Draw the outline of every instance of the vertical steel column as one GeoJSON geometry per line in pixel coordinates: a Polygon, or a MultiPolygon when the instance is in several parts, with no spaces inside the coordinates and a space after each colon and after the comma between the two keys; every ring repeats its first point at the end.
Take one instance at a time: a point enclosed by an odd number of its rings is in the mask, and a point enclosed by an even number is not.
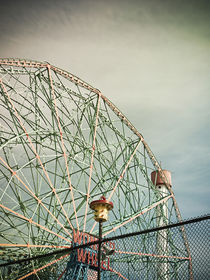
{"type": "MultiPolygon", "coordinates": [[[[157,237],[157,254],[162,256],[168,254],[168,231],[169,230],[165,229],[158,232],[157,237]]],[[[168,202],[164,202],[157,206],[157,226],[160,227],[168,225],[168,202]]],[[[168,264],[166,259],[162,259],[162,261],[158,264],[157,271],[158,278],[157,279],[165,280],[169,280],[168,269],[169,269],[168,264]]],[[[158,190],[162,192],[161,196],[167,195],[168,193],[166,186],[162,185],[157,185],[158,190]]]]}
{"type": "MultiPolygon", "coordinates": [[[[161,256],[167,255],[168,253],[168,233],[167,229],[165,229],[157,233],[157,244],[156,242],[157,250],[157,254],[161,256]]],[[[157,206],[156,212],[157,220],[157,227],[160,227],[168,225],[168,202],[166,201],[157,206]]],[[[155,171],[151,173],[151,179],[153,183],[156,187],[160,194],[160,198],[162,198],[168,195],[168,190],[161,178],[159,172],[155,171]]],[[[169,280],[169,268],[167,260],[162,260],[159,264],[158,262],[157,271],[157,279],[160,280],[169,280]]],[[[171,174],[168,170],[163,170],[163,172],[167,180],[171,187],[171,174]]]]}

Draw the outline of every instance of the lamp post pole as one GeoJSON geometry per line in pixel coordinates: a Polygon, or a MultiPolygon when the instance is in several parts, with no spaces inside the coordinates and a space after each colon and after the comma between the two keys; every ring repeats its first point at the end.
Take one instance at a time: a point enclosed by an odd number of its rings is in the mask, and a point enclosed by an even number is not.
{"type": "Polygon", "coordinates": [[[98,252],[98,275],[97,280],[101,280],[101,248],[102,232],[102,221],[99,221],[99,237],[98,252]]]}
{"type": "Polygon", "coordinates": [[[97,279],[100,280],[101,278],[101,251],[102,233],[102,223],[108,220],[108,211],[112,210],[113,208],[113,203],[108,201],[103,195],[99,200],[92,201],[90,204],[90,207],[93,211],[94,209],[94,218],[96,222],[99,222],[99,235],[98,254],[98,275],[97,279]]]}

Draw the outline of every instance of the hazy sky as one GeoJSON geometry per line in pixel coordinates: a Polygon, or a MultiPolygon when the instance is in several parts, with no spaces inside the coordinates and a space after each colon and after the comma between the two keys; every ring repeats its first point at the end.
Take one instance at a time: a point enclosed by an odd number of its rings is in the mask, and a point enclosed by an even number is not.
{"type": "Polygon", "coordinates": [[[163,167],[172,171],[173,188],[182,214],[184,218],[197,216],[209,212],[210,183],[210,151],[209,147],[210,139],[210,1],[194,0],[146,0],[113,1],[87,0],[79,1],[65,0],[36,1],[24,0],[0,0],[0,57],[13,57],[26,58],[43,61],[47,61],[74,74],[102,91],[127,117],[142,134],[163,167]]]}

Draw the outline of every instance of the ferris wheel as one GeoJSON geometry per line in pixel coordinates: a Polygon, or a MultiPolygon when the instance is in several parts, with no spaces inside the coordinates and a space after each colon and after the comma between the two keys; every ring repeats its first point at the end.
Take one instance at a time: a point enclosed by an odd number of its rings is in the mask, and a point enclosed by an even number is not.
{"type": "MultiPolygon", "coordinates": [[[[108,237],[155,227],[181,220],[180,213],[166,172],[162,170],[157,160],[142,136],[115,105],[98,90],[72,74],[47,63],[20,59],[0,59],[0,91],[1,95],[0,108],[0,217],[0,265],[10,261],[45,254],[54,250],[71,247],[73,234],[75,230],[79,232],[97,236],[99,231],[89,206],[92,201],[104,196],[108,201],[112,201],[114,208],[109,214],[109,219],[103,226],[103,237],[108,237]],[[163,188],[158,186],[150,176],[151,172],[158,175],[164,184],[163,188]]],[[[62,272],[69,260],[69,254],[61,257],[44,258],[39,261],[30,261],[21,266],[17,266],[13,269],[1,267],[1,279],[62,279],[62,272]]],[[[189,275],[191,275],[191,260],[186,235],[183,229],[180,233],[182,244],[180,248],[173,247],[173,235],[168,234],[167,240],[168,254],[173,253],[174,260],[178,260],[176,264],[176,271],[181,264],[180,259],[185,259],[189,266],[189,275]]],[[[138,244],[130,248],[130,252],[137,253],[141,248],[141,256],[149,255],[148,239],[144,238],[138,248],[138,244]]],[[[130,276],[124,276],[118,271],[112,271],[112,279],[135,279],[130,276]]],[[[163,279],[177,279],[168,277],[163,279]]],[[[124,252],[129,257],[129,252],[124,252]]]]}

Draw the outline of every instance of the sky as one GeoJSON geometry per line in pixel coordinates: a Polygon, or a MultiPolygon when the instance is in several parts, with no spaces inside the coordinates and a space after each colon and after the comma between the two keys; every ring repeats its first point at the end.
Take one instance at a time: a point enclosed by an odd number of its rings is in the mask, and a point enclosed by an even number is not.
{"type": "Polygon", "coordinates": [[[16,57],[48,62],[60,68],[67,70],[97,88],[116,105],[144,137],[163,168],[171,171],[173,188],[183,218],[195,217],[209,213],[210,151],[209,147],[210,139],[210,1],[206,0],[170,0],[132,0],[128,1],[122,0],[72,0],[30,1],[0,0],[0,57],[16,57]]]}

